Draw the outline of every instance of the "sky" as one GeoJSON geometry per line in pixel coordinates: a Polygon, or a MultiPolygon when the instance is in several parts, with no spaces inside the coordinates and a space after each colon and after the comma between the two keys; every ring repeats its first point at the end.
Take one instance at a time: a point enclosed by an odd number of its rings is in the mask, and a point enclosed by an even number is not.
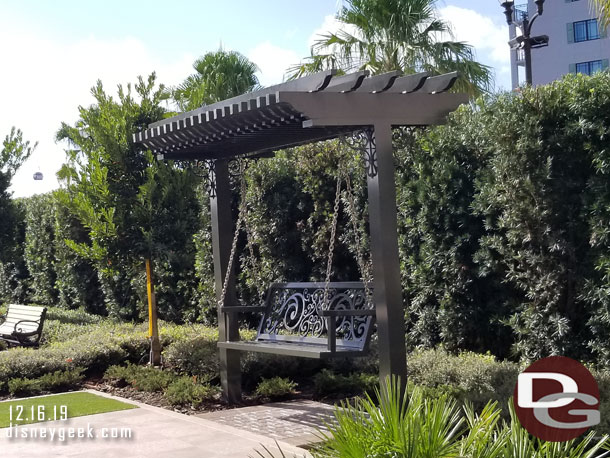
{"type": "MultiPolygon", "coordinates": [[[[48,191],[59,186],[55,174],[64,162],[66,145],[55,142],[55,135],[62,122],[73,124],[78,120],[78,107],[92,105],[91,87],[100,79],[108,93],[116,93],[117,85],[136,81],[138,75],[146,76],[155,70],[159,81],[167,86],[177,85],[191,74],[194,60],[207,52],[220,49],[239,51],[258,65],[260,83],[265,86],[282,82],[287,68],[298,63],[307,55],[315,37],[321,33],[338,30],[339,25],[334,17],[341,4],[339,0],[260,0],[256,2],[249,0],[174,0],[170,2],[153,0],[105,0],[101,2],[66,0],[0,0],[0,142],[9,133],[12,125],[22,130],[25,138],[38,143],[36,150],[14,178],[11,189],[15,198],[48,191]],[[31,176],[38,171],[44,173],[44,180],[35,182],[31,176]]],[[[439,0],[437,4],[439,15],[451,24],[455,39],[467,42],[474,47],[477,60],[493,68],[497,90],[510,89],[510,66],[507,42],[508,32],[498,0],[439,0]]]]}

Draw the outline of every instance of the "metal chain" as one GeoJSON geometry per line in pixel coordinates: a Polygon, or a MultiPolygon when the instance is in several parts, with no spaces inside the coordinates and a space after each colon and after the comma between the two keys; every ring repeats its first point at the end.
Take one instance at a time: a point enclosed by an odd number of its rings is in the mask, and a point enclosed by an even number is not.
{"type": "Polygon", "coordinates": [[[327,265],[325,283],[323,301],[323,305],[325,308],[328,304],[328,298],[329,288],[332,270],[332,265],[334,254],[334,247],[335,243],[339,209],[341,193],[342,172],[339,168],[336,187],[336,193],[334,205],[333,216],[331,226],[331,233],[329,243],[329,252],[327,260],[327,265]]]}
{"type": "Polygon", "coordinates": [[[220,301],[219,299],[218,304],[221,308],[224,304],[228,288],[237,248],[237,243],[246,208],[247,201],[246,200],[246,182],[243,174],[242,174],[240,187],[241,199],[238,211],[238,216],[227,267],[223,284],[220,301]]]}
{"type": "Polygon", "coordinates": [[[259,292],[265,295],[266,288],[263,282],[261,275],[261,270],[259,269],[257,259],[254,252],[254,248],[252,240],[253,237],[251,228],[249,227],[247,215],[244,219],[244,226],[246,233],[246,239],[249,252],[250,256],[250,264],[254,272],[256,286],[259,292]]]}
{"type": "Polygon", "coordinates": [[[352,187],[349,173],[347,173],[345,178],[346,184],[347,197],[349,208],[349,214],[353,229],[356,246],[357,261],[364,286],[367,303],[372,299],[372,293],[370,289],[369,282],[371,281],[370,264],[370,258],[369,262],[365,262],[362,250],[360,232],[356,216],[355,203],[355,198],[352,187]]]}

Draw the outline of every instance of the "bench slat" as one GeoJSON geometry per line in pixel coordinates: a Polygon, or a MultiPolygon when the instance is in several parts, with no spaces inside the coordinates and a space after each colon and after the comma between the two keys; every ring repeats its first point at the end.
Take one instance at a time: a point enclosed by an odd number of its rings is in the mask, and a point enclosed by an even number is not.
{"type": "Polygon", "coordinates": [[[45,307],[35,306],[29,306],[17,304],[9,304],[8,306],[9,310],[20,311],[20,310],[29,311],[38,311],[36,312],[42,313],[45,309],[45,307]]]}

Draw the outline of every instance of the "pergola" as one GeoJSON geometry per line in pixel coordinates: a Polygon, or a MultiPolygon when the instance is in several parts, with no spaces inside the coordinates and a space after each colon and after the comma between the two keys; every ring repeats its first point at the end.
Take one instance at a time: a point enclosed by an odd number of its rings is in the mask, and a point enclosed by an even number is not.
{"type": "MultiPolygon", "coordinates": [[[[406,360],[404,316],[400,279],[394,159],[392,148],[392,128],[404,126],[421,126],[442,124],[449,113],[468,100],[466,94],[448,93],[457,78],[455,73],[431,77],[426,73],[403,76],[397,71],[371,77],[365,71],[337,76],[335,71],[326,71],[222,101],[151,124],[146,130],[135,135],[134,141],[146,145],[161,160],[204,161],[210,172],[210,195],[216,299],[220,300],[232,245],[233,228],[229,166],[229,161],[236,158],[270,156],[276,151],[298,145],[360,133],[366,142],[363,149],[367,176],[370,241],[373,281],[373,299],[376,310],[380,375],[382,382],[388,375],[396,375],[406,382],[406,360]]],[[[221,382],[225,398],[230,402],[237,402],[241,396],[240,351],[220,347],[221,382]]],[[[219,342],[235,342],[239,340],[239,327],[236,314],[223,313],[219,306],[219,342]]],[[[225,302],[235,304],[235,279],[231,271],[225,302]]]]}

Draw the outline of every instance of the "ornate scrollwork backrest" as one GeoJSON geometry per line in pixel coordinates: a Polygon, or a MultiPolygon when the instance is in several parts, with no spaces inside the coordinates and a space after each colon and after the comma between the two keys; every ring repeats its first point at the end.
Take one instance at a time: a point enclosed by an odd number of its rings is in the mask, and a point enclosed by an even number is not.
{"type": "MultiPolygon", "coordinates": [[[[364,286],[361,282],[352,282],[340,283],[329,284],[328,301],[324,304],[324,283],[301,283],[273,284],[269,290],[267,300],[267,308],[259,329],[259,335],[290,335],[304,337],[321,337],[326,334],[326,317],[320,316],[319,311],[324,309],[345,310],[373,309],[373,305],[366,300],[366,294],[364,286]]],[[[373,317],[369,316],[347,316],[337,317],[336,328],[337,338],[345,342],[357,343],[365,341],[368,337],[373,317]]]]}

